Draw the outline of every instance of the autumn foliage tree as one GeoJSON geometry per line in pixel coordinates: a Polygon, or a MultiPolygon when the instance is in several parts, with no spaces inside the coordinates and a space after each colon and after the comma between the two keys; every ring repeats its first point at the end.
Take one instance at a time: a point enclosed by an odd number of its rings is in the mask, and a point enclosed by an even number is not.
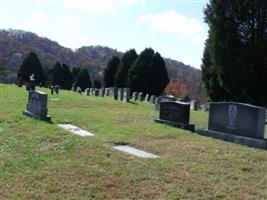
{"type": "Polygon", "coordinates": [[[168,84],[164,90],[164,93],[167,95],[172,95],[176,97],[180,97],[178,98],[184,99],[188,97],[189,93],[189,89],[187,85],[184,81],[178,80],[174,81],[172,81],[168,84]]]}

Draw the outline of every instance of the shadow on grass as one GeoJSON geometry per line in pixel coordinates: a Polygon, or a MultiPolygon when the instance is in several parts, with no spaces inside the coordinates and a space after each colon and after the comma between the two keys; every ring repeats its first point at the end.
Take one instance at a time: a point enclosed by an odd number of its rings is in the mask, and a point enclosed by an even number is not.
{"type": "Polygon", "coordinates": [[[134,105],[139,105],[135,102],[131,101],[127,102],[134,105]]]}

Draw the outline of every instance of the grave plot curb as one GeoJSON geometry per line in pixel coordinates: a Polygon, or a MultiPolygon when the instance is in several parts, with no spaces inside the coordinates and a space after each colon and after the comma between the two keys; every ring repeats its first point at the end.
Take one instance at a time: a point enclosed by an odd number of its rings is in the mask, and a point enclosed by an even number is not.
{"type": "Polygon", "coordinates": [[[267,150],[267,140],[263,139],[259,139],[246,137],[242,136],[234,135],[231,134],[214,131],[202,129],[196,129],[195,132],[201,135],[211,137],[216,139],[220,139],[226,141],[231,142],[256,148],[263,149],[267,150]]]}

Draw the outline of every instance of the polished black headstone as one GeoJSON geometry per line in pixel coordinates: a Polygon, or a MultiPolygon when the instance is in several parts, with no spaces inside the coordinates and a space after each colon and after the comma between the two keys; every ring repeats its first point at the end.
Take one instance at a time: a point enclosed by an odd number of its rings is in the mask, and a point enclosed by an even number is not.
{"type": "Polygon", "coordinates": [[[156,110],[159,110],[160,108],[160,103],[163,102],[173,102],[177,100],[176,97],[175,97],[171,95],[163,95],[165,96],[161,96],[157,97],[155,105],[156,110]]]}
{"type": "Polygon", "coordinates": [[[189,130],[194,131],[194,126],[193,124],[189,124],[190,114],[190,103],[187,103],[175,101],[176,102],[161,102],[160,104],[160,108],[159,119],[154,120],[157,122],[168,124],[179,128],[183,128],[189,130]]]}

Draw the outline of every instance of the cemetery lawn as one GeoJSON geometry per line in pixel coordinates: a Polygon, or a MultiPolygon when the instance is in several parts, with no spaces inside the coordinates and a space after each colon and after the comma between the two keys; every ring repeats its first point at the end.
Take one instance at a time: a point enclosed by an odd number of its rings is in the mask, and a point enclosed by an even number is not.
{"type": "MultiPolygon", "coordinates": [[[[138,102],[126,103],[105,98],[80,95],[69,91],[60,91],[59,101],[52,101],[48,90],[43,88],[39,89],[49,94],[48,111],[52,118],[52,123],[36,120],[22,115],[22,111],[26,108],[27,94],[24,87],[20,88],[15,86],[0,84],[0,199],[80,199],[211,199],[267,199],[267,151],[248,147],[202,136],[186,131],[155,123],[152,119],[159,117],[152,104],[138,102]],[[112,148],[113,143],[124,143],[160,156],[160,158],[152,159],[145,159],[126,154],[112,148]],[[58,127],[59,123],[69,123],[94,133],[94,137],[81,137],[70,133],[58,127]]],[[[191,112],[191,122],[196,124],[197,128],[207,127],[208,114],[203,112],[191,112]]]]}

